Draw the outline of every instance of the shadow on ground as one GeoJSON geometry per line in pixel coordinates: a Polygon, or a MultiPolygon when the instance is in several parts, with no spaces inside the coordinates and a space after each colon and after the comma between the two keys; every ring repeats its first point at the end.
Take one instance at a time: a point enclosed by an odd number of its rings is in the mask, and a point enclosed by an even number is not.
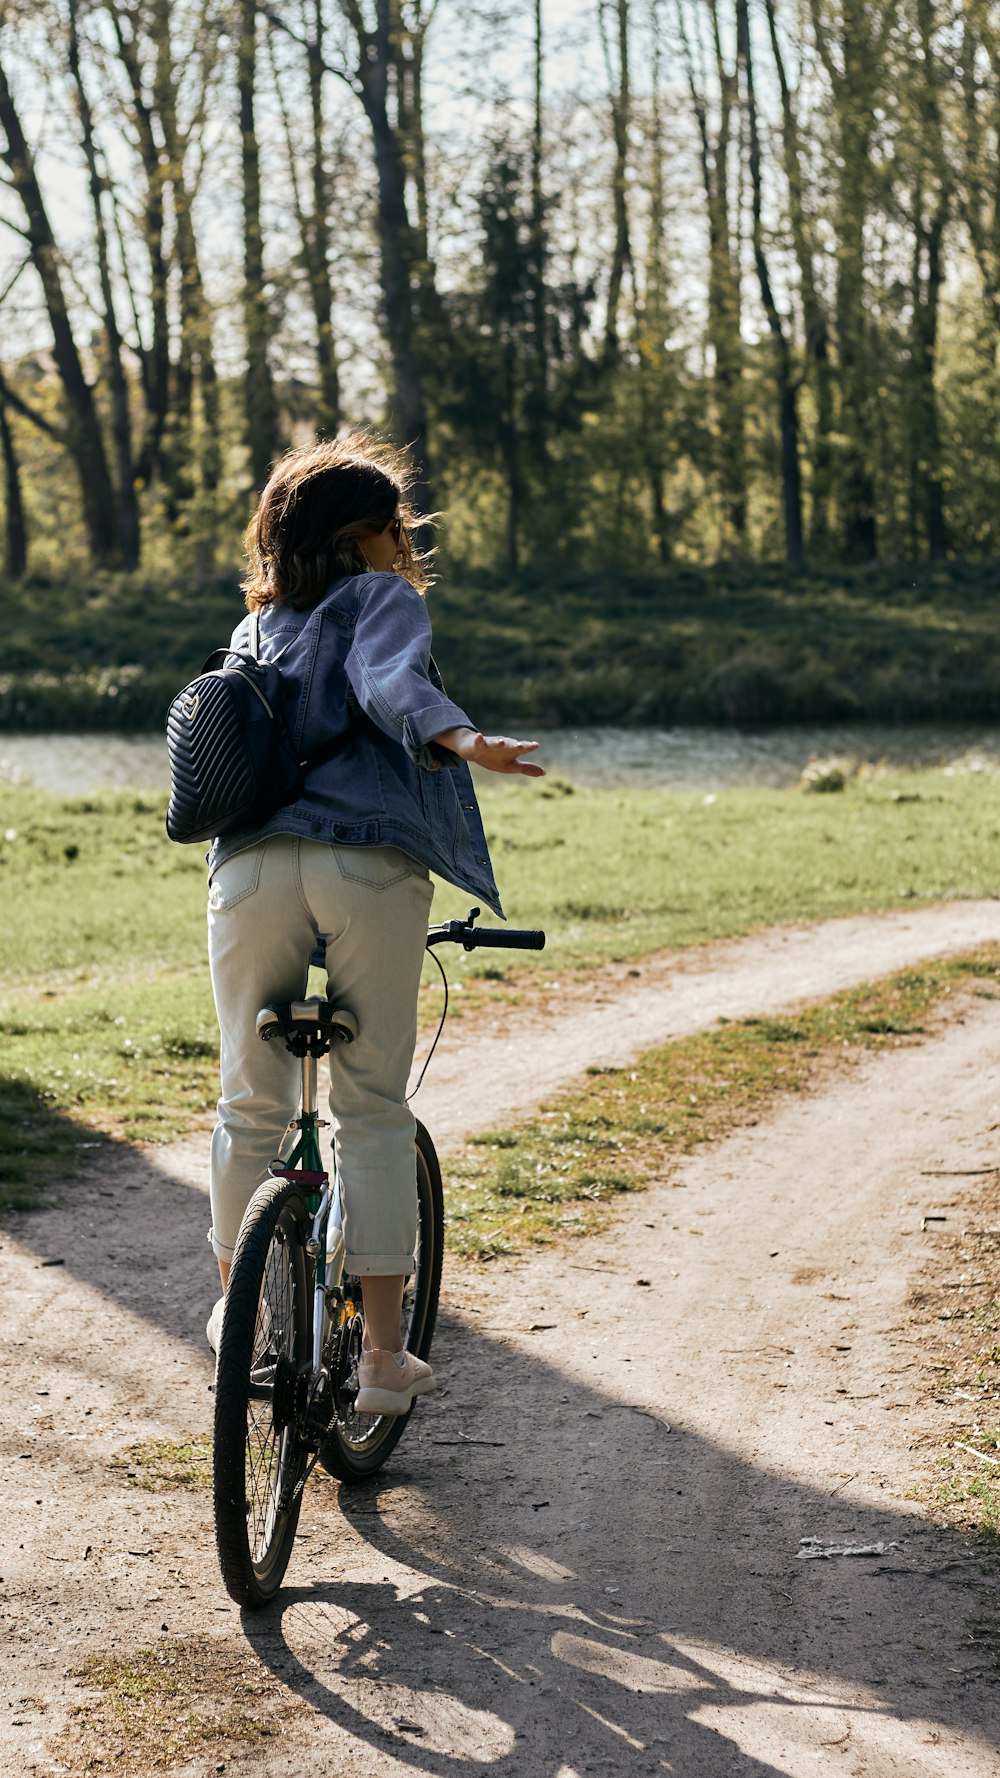
{"type": "Polygon", "coordinates": [[[664,1421],[568,1380],[553,1366],[445,1321],[436,1350],[449,1395],[422,1404],[396,1457],[380,1480],[338,1493],[329,1481],[315,1488],[304,1519],[312,1585],[303,1586],[298,1558],[279,1603],[243,1624],[255,1652],[326,1722],[421,1773],[467,1778],[484,1769],[554,1778],[563,1770],[666,1771],[717,1778],[812,1771],[840,1752],[862,1756],[864,1772],[920,1771],[935,1772],[955,1736],[996,1746],[999,1718],[990,1562],[970,1540],[894,1511],[864,1510],[741,1460],[667,1417],[690,1410],[686,1402],[664,1402],[664,1421]],[[797,1559],[800,1538],[836,1539],[846,1531],[853,1542],[896,1543],[884,1558],[816,1562],[797,1559]],[[345,1540],[341,1514],[363,1543],[345,1540]]]}
{"type": "MultiPolygon", "coordinates": [[[[435,1351],[445,1390],[421,1405],[383,1477],[349,1491],[318,1475],[311,1483],[287,1587],[276,1604],[237,1631],[302,1703],[301,1732],[319,1773],[342,1773],[366,1755],[439,1778],[471,1778],[485,1768],[526,1778],[558,1778],[563,1771],[676,1772],[687,1778],[764,1778],[764,1774],[990,1772],[1000,1724],[993,1567],[981,1543],[896,1510],[857,1506],[741,1456],[693,1431],[698,1406],[665,1388],[659,1420],[631,1403],[624,1364],[620,1399],[564,1375],[554,1343],[539,1357],[505,1343],[502,1327],[482,1332],[444,1316],[435,1351]],[[817,1562],[796,1559],[800,1538],[896,1543],[884,1558],[817,1562]]],[[[7,1231],[42,1259],[57,1250],[71,1274],[151,1324],[200,1347],[212,1286],[205,1193],[159,1166],[155,1153],[104,1143],[80,1182],[63,1187],[63,1211],[6,1217],[7,1231]]],[[[301,1770],[302,1751],[270,1744],[265,1754],[240,1753],[240,1766],[276,1777],[301,1770]]],[[[589,1275],[590,1333],[616,1333],[615,1307],[589,1275]]],[[[704,1339],[714,1339],[719,1310],[706,1304],[704,1339]]]]}

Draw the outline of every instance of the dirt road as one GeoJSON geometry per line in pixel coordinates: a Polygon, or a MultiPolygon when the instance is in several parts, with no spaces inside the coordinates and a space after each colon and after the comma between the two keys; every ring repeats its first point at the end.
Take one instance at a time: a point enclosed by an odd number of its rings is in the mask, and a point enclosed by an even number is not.
{"type": "MultiPolygon", "coordinates": [[[[927,1254],[920,1216],[931,1207],[959,1217],[976,1181],[940,1175],[1000,1164],[1000,1002],[975,1000],[926,1044],[870,1057],[827,1088],[689,1161],[676,1179],[630,1201],[610,1236],[501,1267],[451,1271],[435,1358],[443,1388],[421,1406],[382,1481],[343,1496],[327,1478],[312,1483],[281,1604],[244,1624],[219,1589],[205,1491],[139,1492],[115,1460],[134,1441],[204,1432],[209,1420],[204,1199],[181,1157],[122,1156],[74,1190],[69,1209],[9,1224],[0,1253],[8,1384],[3,1415],[3,1709],[0,1755],[11,1772],[233,1773],[281,1778],[312,1768],[326,1778],[501,1775],[519,1778],[667,1772],[686,1777],[988,1778],[1000,1772],[1000,1695],[981,1638],[996,1627],[995,1582],[970,1538],[936,1527],[913,1498],[946,1413],[926,1392],[927,1340],[913,1326],[906,1298],[927,1254]],[[133,1693],[132,1722],[119,1727],[84,1674],[92,1661],[119,1663],[133,1693]],[[886,1547],[881,1556],[801,1560],[803,1539],[886,1547]]],[[[885,958],[885,921],[869,923],[870,953],[885,958]]],[[[785,980],[786,1002],[805,990],[798,961],[785,980]]]]}

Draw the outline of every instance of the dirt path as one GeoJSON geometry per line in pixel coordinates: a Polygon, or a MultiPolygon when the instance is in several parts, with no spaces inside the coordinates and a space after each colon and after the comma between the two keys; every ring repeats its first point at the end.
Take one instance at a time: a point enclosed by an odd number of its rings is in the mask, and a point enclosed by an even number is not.
{"type": "MultiPolygon", "coordinates": [[[[115,1460],[132,1441],[203,1432],[209,1420],[204,1196],[172,1163],[125,1155],[75,1190],[69,1209],[12,1222],[0,1248],[7,1378],[0,1487],[4,1508],[1,1758],[12,1773],[163,1772],[300,1778],[308,1752],[322,1778],[499,1775],[521,1778],[669,1772],[686,1777],[994,1778],[1000,1771],[1000,1693],[969,1641],[970,1625],[994,1616],[993,1584],[968,1538],[934,1527],[913,1499],[941,1413],[919,1384],[926,1354],[905,1305],[925,1253],[920,1216],[943,1189],[933,1170],[1000,1165],[1000,1002],[976,1000],[932,1042],[869,1058],[845,1077],[687,1163],[678,1179],[629,1203],[610,1236],[484,1272],[452,1268],[435,1356],[444,1387],[421,1408],[382,1481],[347,1495],[316,1478],[280,1606],[245,1625],[220,1592],[204,1491],[138,1492],[115,1460]],[[79,1673],[95,1657],[123,1662],[146,1701],[128,1729],[117,1728],[79,1673]],[[802,1538],[894,1545],[883,1557],[800,1561],[802,1538]],[[148,1740],[141,1731],[164,1675],[175,1679],[148,1740]]],[[[852,980],[995,935],[996,904],[970,915],[934,927],[913,915],[906,953],[893,921],[857,927],[852,980]]],[[[772,945],[765,1009],[844,983],[802,984],[817,931],[772,945]],[[796,959],[778,992],[770,976],[782,954],[796,959]]],[[[463,1101],[484,1122],[481,1064],[466,1074],[463,1101]]],[[[696,1006],[718,1015],[705,970],[696,1006]]]]}
{"type": "Polygon", "coordinates": [[[652,957],[637,965],[610,965],[580,982],[555,977],[548,992],[520,1007],[492,1008],[486,1026],[475,1018],[447,1027],[415,1106],[441,1146],[531,1111],[541,1099],[594,1064],[621,1064],[641,1050],[712,1026],[718,1019],[765,1015],[883,976],[916,962],[958,952],[1000,938],[1000,901],[986,899],[771,929],[743,937],[652,957]]]}

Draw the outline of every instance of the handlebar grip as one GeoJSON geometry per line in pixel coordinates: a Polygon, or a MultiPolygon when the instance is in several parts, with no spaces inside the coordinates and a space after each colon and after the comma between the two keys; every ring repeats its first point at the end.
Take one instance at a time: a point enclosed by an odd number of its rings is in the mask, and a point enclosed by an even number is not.
{"type": "Polygon", "coordinates": [[[484,928],[472,930],[464,942],[467,949],[476,948],[503,948],[533,950],[541,950],[545,948],[546,936],[544,931],[536,930],[497,929],[484,928]]]}

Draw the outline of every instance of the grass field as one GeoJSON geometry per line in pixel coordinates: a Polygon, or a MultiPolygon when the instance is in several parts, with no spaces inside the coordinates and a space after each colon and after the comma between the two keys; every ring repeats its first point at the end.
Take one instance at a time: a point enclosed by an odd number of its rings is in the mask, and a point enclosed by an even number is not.
{"type": "MultiPolygon", "coordinates": [[[[744,724],[849,720],[994,720],[1000,718],[1000,641],[995,620],[1000,563],[892,566],[796,573],[784,566],[680,568],[658,575],[577,573],[550,580],[445,574],[429,596],[437,655],[452,693],[482,725],[710,722],[744,724]]],[[[236,566],[207,580],[163,582],[139,575],[50,580],[37,575],[3,589],[6,629],[0,685],[0,729],[160,728],[169,698],[229,636],[242,611],[236,566]]]]}
{"type": "MultiPolygon", "coordinates": [[[[557,781],[487,785],[482,802],[510,922],[547,929],[547,951],[510,963],[496,953],[450,954],[455,1014],[489,996],[510,999],[569,970],[773,924],[927,900],[993,894],[1000,883],[1000,778],[992,774],[930,772],[854,779],[840,795],[741,790],[708,797],[667,792],[582,790],[557,781]]],[[[0,790],[0,965],[3,1060],[0,1078],[0,1199],[28,1201],[40,1157],[66,1158],[97,1130],[130,1139],[164,1140],[190,1129],[212,1106],[217,1092],[217,1035],[204,957],[204,867],[200,848],[176,848],[165,839],[160,799],[122,794],[69,800],[22,788],[0,790]]],[[[440,885],[433,912],[438,920],[465,911],[467,896],[440,885]]],[[[425,1024],[435,1019],[441,1000],[429,969],[424,992],[425,1024]]]]}

